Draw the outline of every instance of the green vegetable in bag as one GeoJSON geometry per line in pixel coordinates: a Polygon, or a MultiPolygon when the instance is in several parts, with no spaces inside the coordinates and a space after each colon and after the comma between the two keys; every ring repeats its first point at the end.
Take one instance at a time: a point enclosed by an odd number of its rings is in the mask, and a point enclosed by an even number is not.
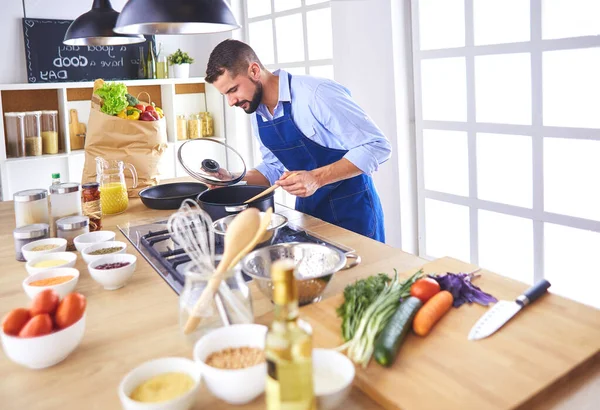
{"type": "Polygon", "coordinates": [[[138,104],[140,104],[140,101],[135,97],[128,93],[124,96],[126,96],[128,103],[129,106],[135,106],[138,104]]]}
{"type": "Polygon", "coordinates": [[[104,83],[104,86],[95,91],[96,94],[103,99],[103,104],[100,111],[109,115],[116,115],[128,106],[128,101],[126,97],[127,91],[127,87],[122,83],[104,83]]]}

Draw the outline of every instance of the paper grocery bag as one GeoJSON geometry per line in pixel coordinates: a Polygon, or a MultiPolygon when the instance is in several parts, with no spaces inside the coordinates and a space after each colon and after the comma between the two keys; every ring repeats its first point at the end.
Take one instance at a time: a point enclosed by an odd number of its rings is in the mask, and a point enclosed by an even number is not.
{"type": "Polygon", "coordinates": [[[131,189],[132,181],[131,173],[126,169],[124,172],[130,197],[135,197],[140,190],[146,187],[155,185],[159,183],[159,162],[167,147],[166,123],[164,118],[154,121],[129,120],[109,115],[92,108],[89,118],[85,144],[85,160],[82,179],[82,183],[97,181],[96,172],[96,163],[95,158],[99,156],[107,160],[119,160],[133,165],[137,171],[138,179],[137,189],[131,189]]]}

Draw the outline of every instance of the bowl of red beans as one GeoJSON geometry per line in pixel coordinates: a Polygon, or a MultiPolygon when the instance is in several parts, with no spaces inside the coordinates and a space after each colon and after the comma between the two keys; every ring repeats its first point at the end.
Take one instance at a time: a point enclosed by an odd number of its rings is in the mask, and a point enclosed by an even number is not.
{"type": "Polygon", "coordinates": [[[125,286],[135,271],[137,259],[135,255],[122,253],[118,254],[107,255],[97,259],[89,263],[88,268],[90,274],[92,278],[107,290],[115,290],[125,286]]]}

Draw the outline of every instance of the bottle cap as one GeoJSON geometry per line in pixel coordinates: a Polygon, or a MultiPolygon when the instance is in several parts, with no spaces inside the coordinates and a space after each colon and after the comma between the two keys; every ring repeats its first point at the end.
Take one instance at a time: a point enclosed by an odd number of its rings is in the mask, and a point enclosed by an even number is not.
{"type": "Polygon", "coordinates": [[[56,179],[60,178],[60,173],[53,173],[52,175],[52,179],[56,179]]]}

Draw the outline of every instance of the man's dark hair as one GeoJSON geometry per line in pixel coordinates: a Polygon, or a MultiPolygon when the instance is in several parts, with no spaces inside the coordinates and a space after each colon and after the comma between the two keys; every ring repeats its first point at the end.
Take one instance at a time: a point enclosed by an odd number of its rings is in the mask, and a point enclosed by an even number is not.
{"type": "Polygon", "coordinates": [[[205,79],[207,83],[212,83],[227,70],[234,77],[245,72],[250,64],[256,62],[263,70],[264,68],[253,49],[248,45],[240,41],[231,39],[226,39],[215,47],[211,53],[209,59],[207,66],[205,79]]]}

